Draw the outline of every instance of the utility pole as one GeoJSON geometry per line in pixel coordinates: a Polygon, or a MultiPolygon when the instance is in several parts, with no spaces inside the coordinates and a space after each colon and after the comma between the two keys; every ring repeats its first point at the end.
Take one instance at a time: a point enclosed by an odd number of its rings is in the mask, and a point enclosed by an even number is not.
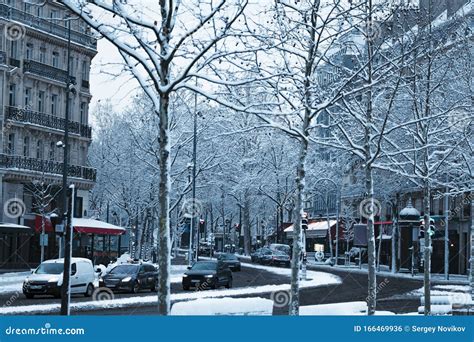
{"type": "MultiPolygon", "coordinates": [[[[445,214],[445,224],[444,229],[445,227],[444,248],[445,255],[444,262],[444,267],[445,279],[449,281],[449,261],[450,257],[449,254],[449,219],[450,215],[449,204],[449,188],[446,184],[445,194],[444,198],[445,214]]],[[[447,174],[446,176],[446,183],[448,185],[449,177],[447,174]]]]}
{"type": "Polygon", "coordinates": [[[64,245],[64,263],[63,280],[61,290],[61,315],[70,315],[70,275],[71,267],[72,235],[73,235],[71,223],[71,208],[69,207],[67,181],[68,164],[69,130],[69,118],[70,104],[69,104],[72,81],[70,74],[71,40],[71,18],[66,18],[68,25],[67,58],[66,98],[65,119],[63,152],[63,168],[62,191],[63,209],[64,207],[63,220],[65,234],[64,245]]]}

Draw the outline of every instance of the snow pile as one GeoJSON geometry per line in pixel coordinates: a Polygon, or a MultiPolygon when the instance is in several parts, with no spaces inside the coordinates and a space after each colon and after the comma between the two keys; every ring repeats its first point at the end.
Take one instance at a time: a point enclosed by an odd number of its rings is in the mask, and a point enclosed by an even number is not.
{"type": "MultiPolygon", "coordinates": [[[[109,263],[107,266],[104,274],[106,274],[112,270],[115,266],[122,264],[130,263],[133,259],[132,259],[130,254],[128,253],[124,253],[114,262],[109,263]]],[[[98,266],[102,266],[104,265],[100,265],[98,266]]]]}
{"type": "Polygon", "coordinates": [[[191,301],[174,303],[171,310],[171,315],[271,315],[273,310],[273,301],[271,300],[258,297],[256,298],[233,298],[223,297],[225,298],[213,299],[199,299],[191,301]]]}
{"type": "MultiPolygon", "coordinates": [[[[354,302],[350,302],[336,303],[315,305],[305,306],[300,306],[300,315],[322,315],[326,316],[337,315],[345,315],[349,316],[358,315],[367,315],[367,303],[364,301],[358,301],[354,302]]],[[[394,313],[387,311],[376,311],[376,315],[394,315],[394,313]]]]}

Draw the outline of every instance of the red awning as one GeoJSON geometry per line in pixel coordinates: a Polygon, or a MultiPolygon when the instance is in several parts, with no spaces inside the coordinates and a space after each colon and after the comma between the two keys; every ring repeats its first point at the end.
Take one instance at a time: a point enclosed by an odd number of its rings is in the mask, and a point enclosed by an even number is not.
{"type": "MultiPolygon", "coordinates": [[[[73,218],[72,223],[75,232],[80,233],[88,234],[107,235],[121,235],[126,232],[125,228],[117,226],[104,222],[98,220],[82,218],[73,218]]],[[[52,224],[50,218],[46,217],[42,218],[40,215],[36,215],[35,220],[35,231],[39,233],[42,231],[42,225],[44,222],[45,232],[50,233],[55,232],[52,224]]]]}
{"type": "Polygon", "coordinates": [[[109,235],[121,235],[126,232],[125,228],[117,226],[101,221],[92,219],[78,218],[74,218],[72,222],[75,232],[88,234],[109,235]]]}
{"type": "Polygon", "coordinates": [[[393,222],[391,221],[378,221],[373,223],[376,225],[386,225],[393,224],[393,222]]]}

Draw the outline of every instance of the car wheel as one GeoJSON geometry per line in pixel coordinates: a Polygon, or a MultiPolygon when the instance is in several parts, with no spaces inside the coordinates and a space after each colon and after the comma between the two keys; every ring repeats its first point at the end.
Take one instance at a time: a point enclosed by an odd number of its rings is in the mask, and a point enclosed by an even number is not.
{"type": "Polygon", "coordinates": [[[131,291],[131,292],[135,294],[139,292],[140,288],[140,286],[138,282],[136,281],[135,281],[132,286],[131,291]]]}
{"type": "Polygon", "coordinates": [[[88,284],[86,291],[84,294],[85,297],[91,297],[94,290],[94,288],[92,284],[88,284]]]}
{"type": "Polygon", "coordinates": [[[239,272],[241,271],[241,266],[240,266],[235,270],[239,272]]]}
{"type": "Polygon", "coordinates": [[[27,299],[33,299],[34,298],[34,294],[26,293],[24,294],[27,299]]]}
{"type": "Polygon", "coordinates": [[[232,278],[230,278],[227,283],[226,286],[227,289],[232,288],[232,278]]]}

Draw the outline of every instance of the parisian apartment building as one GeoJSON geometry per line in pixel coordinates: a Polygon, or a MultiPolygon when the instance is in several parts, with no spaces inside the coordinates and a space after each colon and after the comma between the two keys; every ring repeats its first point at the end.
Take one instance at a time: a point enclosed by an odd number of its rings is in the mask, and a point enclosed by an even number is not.
{"type": "MultiPolygon", "coordinates": [[[[66,8],[57,1],[42,1],[35,5],[19,0],[0,0],[0,90],[1,126],[0,145],[0,198],[3,206],[0,212],[0,221],[24,225],[33,225],[39,201],[45,199],[36,195],[33,184],[47,184],[49,193],[60,193],[63,170],[63,146],[67,96],[66,87],[70,83],[69,110],[69,125],[68,182],[74,184],[76,191],[74,211],[74,217],[88,217],[89,193],[95,183],[96,171],[88,165],[87,155],[92,135],[89,119],[89,109],[91,98],[89,79],[92,60],[97,53],[97,40],[84,22],[68,14],[66,8]],[[16,199],[23,208],[11,208],[22,211],[21,215],[9,213],[6,207],[16,199]],[[69,64],[70,74],[66,73],[69,64]]],[[[61,214],[62,206],[61,195],[49,200],[44,212],[61,214]]]]}

